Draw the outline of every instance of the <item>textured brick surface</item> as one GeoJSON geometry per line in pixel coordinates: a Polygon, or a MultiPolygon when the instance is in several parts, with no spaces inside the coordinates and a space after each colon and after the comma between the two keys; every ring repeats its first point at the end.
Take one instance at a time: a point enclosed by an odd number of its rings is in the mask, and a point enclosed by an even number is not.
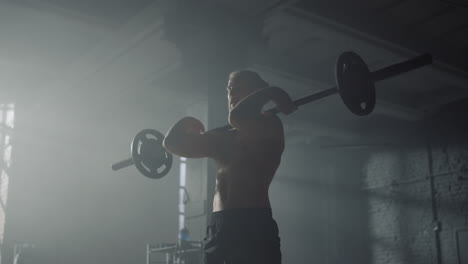
{"type": "Polygon", "coordinates": [[[468,226],[468,181],[460,179],[467,177],[468,159],[468,147],[467,130],[463,120],[449,113],[443,113],[428,120],[421,130],[421,135],[429,136],[430,148],[424,138],[414,147],[404,147],[370,152],[368,161],[363,166],[365,176],[363,185],[367,193],[369,210],[369,229],[371,257],[371,263],[437,263],[437,254],[441,255],[442,263],[458,263],[455,233],[457,229],[468,226]],[[436,247],[436,236],[433,230],[435,226],[434,218],[442,225],[439,234],[441,251],[438,253],[436,247]],[[432,205],[430,177],[431,171],[434,178],[434,189],[435,209],[432,205]]]}

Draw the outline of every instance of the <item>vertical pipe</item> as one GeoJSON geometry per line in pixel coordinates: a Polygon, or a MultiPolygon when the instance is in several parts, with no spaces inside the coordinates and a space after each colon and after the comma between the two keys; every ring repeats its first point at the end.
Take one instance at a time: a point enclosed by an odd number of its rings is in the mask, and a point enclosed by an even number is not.
{"type": "Polygon", "coordinates": [[[436,191],[434,179],[432,149],[430,132],[430,127],[426,125],[427,133],[427,147],[428,165],[430,189],[432,214],[433,229],[435,241],[437,264],[442,264],[442,256],[440,236],[440,225],[438,217],[438,213],[436,197],[436,191]]]}
{"type": "Polygon", "coordinates": [[[150,264],[150,246],[148,243],[146,246],[146,264],[150,264]]]}

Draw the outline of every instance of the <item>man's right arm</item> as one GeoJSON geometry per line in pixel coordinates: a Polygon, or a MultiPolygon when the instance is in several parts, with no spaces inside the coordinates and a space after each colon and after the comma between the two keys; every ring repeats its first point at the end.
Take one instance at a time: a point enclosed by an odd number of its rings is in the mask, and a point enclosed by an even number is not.
{"type": "Polygon", "coordinates": [[[202,123],[198,120],[192,117],[184,117],[172,126],[167,133],[163,142],[164,148],[170,152],[176,155],[188,158],[193,158],[214,157],[216,154],[216,147],[219,146],[220,135],[214,132],[212,133],[204,133],[204,128],[202,123]]]}

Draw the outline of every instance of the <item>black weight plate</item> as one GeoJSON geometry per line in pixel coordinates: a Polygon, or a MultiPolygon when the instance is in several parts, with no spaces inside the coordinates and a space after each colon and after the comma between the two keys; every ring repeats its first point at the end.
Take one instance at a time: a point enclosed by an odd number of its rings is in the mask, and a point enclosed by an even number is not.
{"type": "Polygon", "coordinates": [[[165,176],[169,171],[172,165],[172,154],[168,153],[163,147],[162,144],[164,137],[161,133],[156,130],[150,129],[144,129],[137,134],[133,140],[131,146],[132,159],[137,169],[145,176],[152,179],[159,179],[165,176]]]}
{"type": "Polygon", "coordinates": [[[375,106],[376,100],[375,86],[371,78],[371,75],[367,66],[360,56],[353,52],[345,52],[339,56],[336,64],[335,73],[338,91],[344,103],[352,113],[361,116],[370,114],[373,110],[375,106]]]}

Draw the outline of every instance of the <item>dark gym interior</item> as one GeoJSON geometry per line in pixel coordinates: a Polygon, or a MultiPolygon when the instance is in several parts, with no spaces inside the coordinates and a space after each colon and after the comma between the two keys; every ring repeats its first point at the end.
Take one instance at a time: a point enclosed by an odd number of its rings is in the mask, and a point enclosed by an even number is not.
{"type": "MultiPolygon", "coordinates": [[[[0,5],[0,232],[1,264],[108,264],[203,263],[203,240],[212,208],[216,167],[212,160],[206,158],[188,159],[174,155],[170,171],[158,180],[146,177],[133,165],[113,171],[110,165],[132,157],[131,146],[136,135],[144,129],[156,129],[164,135],[175,122],[185,116],[194,116],[209,130],[228,123],[226,85],[230,72],[244,68],[257,72],[270,84],[284,89],[294,100],[337,86],[336,64],[341,54],[351,51],[360,56],[371,72],[427,54],[432,60],[404,72],[375,82],[376,102],[372,113],[360,116],[352,113],[337,93],[300,106],[290,115],[278,114],[284,125],[285,150],[269,191],[273,216],[278,224],[281,241],[282,263],[361,264],[468,264],[468,2],[460,0],[379,0],[375,1],[315,0],[96,0],[1,0],[0,5]],[[191,252],[180,251],[181,241],[190,241],[191,252]]],[[[276,106],[270,102],[264,109],[276,106]]]]}

